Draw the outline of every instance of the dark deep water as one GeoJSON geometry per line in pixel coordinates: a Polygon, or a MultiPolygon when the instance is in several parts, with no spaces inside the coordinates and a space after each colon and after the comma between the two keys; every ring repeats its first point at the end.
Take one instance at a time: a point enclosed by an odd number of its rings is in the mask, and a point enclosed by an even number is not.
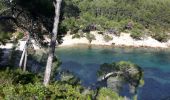
{"type": "Polygon", "coordinates": [[[82,84],[85,86],[93,85],[96,81],[97,79],[96,72],[99,68],[100,64],[107,63],[109,63],[124,60],[133,62],[141,66],[144,71],[144,75],[145,85],[141,88],[139,89],[138,94],[138,100],[170,100],[170,50],[160,50],[144,48],[121,48],[109,47],[111,48],[105,47],[93,47],[89,48],[88,46],[82,46],[78,45],[80,46],[68,47],[61,47],[57,48],[57,54],[59,58],[60,58],[62,62],[62,66],[61,69],[65,69],[75,73],[82,81],[82,84]]]}

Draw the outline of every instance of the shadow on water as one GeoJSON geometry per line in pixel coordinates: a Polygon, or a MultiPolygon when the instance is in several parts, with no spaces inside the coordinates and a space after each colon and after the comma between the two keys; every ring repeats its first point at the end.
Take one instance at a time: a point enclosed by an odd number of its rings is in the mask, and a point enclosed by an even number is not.
{"type": "Polygon", "coordinates": [[[91,85],[97,81],[97,77],[96,73],[99,68],[99,65],[94,63],[81,64],[77,62],[71,61],[65,61],[67,62],[62,62],[61,69],[62,70],[69,70],[71,72],[75,73],[81,80],[82,81],[82,85],[86,86],[90,86],[91,85]]]}
{"type": "Polygon", "coordinates": [[[109,50],[105,49],[103,50],[99,53],[104,54],[113,54],[117,52],[113,50],[109,50]]]}

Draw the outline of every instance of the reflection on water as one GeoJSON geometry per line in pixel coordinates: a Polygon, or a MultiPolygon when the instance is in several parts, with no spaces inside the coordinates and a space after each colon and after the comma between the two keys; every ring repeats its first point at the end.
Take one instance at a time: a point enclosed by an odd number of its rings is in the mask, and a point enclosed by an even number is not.
{"type": "Polygon", "coordinates": [[[145,85],[141,88],[139,90],[138,95],[138,99],[141,100],[170,100],[170,50],[163,50],[143,48],[115,48],[109,47],[111,48],[101,47],[93,47],[89,48],[85,46],[76,46],[74,47],[61,47],[57,49],[57,54],[62,61],[62,68],[60,69],[66,69],[73,72],[82,80],[82,84],[85,86],[89,86],[93,84],[97,81],[97,78],[96,73],[99,68],[99,65],[105,63],[111,63],[111,62],[124,60],[133,62],[137,64],[142,67],[144,71],[144,75],[145,85]]]}

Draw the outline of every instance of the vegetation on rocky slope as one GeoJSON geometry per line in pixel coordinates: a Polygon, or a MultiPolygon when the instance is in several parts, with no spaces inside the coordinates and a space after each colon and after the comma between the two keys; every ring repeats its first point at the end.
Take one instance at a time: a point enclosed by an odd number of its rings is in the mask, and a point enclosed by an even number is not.
{"type": "MultiPolygon", "coordinates": [[[[149,35],[162,42],[167,41],[169,38],[168,34],[166,34],[170,32],[169,26],[170,28],[170,1],[168,0],[63,0],[61,12],[61,21],[59,27],[59,33],[62,34],[66,33],[67,31],[71,31],[72,34],[77,33],[80,29],[84,32],[88,32],[94,30],[103,31],[107,31],[110,33],[118,34],[121,32],[130,32],[132,37],[136,39],[142,39],[140,38],[146,35],[149,35]]],[[[13,0],[11,3],[7,2],[9,0],[2,0],[0,3],[0,9],[1,7],[0,14],[2,23],[4,16],[8,16],[10,19],[10,25],[12,20],[15,23],[17,23],[17,27],[28,30],[30,30],[33,36],[37,38],[42,38],[42,34],[50,33],[52,30],[53,21],[54,13],[54,8],[51,0],[31,0],[27,1],[19,0],[13,0]],[[13,19],[12,14],[19,16],[13,19]],[[11,8],[5,12],[6,8],[7,8],[11,8]],[[37,26],[31,26],[31,24],[35,25],[37,26]]],[[[2,27],[0,28],[0,32],[3,33],[2,27]]]]}

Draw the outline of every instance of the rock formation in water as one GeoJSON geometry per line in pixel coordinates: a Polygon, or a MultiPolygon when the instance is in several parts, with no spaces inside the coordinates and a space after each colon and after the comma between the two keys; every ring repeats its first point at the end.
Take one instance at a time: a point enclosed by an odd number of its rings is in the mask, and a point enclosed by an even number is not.
{"type": "Polygon", "coordinates": [[[110,64],[108,64],[106,63],[101,65],[99,70],[98,73],[98,77],[99,75],[98,81],[105,81],[107,85],[107,87],[112,89],[114,91],[118,93],[123,89],[123,85],[128,84],[129,88],[129,92],[133,94],[136,94],[137,90],[138,86],[139,88],[140,82],[143,78],[143,72],[141,68],[137,65],[130,62],[122,61],[119,62],[110,64]]]}

